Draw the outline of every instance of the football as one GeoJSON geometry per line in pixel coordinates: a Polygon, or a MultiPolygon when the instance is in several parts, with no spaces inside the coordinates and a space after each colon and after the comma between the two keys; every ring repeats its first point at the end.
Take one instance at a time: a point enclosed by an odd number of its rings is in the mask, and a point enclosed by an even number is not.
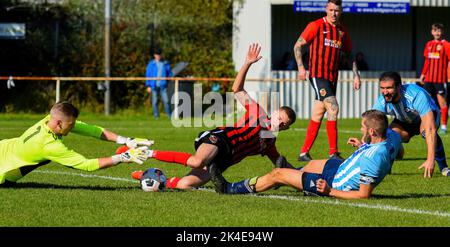
{"type": "Polygon", "coordinates": [[[147,192],[161,192],[165,190],[166,186],[167,179],[162,170],[161,170],[157,168],[150,168],[145,171],[142,176],[140,180],[142,190],[146,191],[147,192]]]}

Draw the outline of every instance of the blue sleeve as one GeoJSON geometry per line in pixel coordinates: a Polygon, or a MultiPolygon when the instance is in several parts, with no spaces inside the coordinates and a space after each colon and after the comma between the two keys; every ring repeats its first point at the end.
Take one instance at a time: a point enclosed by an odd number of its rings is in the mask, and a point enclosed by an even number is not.
{"type": "Polygon", "coordinates": [[[364,184],[367,185],[371,184],[375,184],[379,176],[378,177],[378,173],[377,164],[378,162],[375,157],[369,158],[365,157],[361,157],[358,161],[365,165],[361,165],[360,178],[360,184],[364,184]]]}
{"type": "Polygon", "coordinates": [[[422,117],[427,113],[430,111],[432,111],[432,108],[430,103],[430,99],[426,93],[422,91],[418,91],[417,95],[415,96],[413,102],[413,107],[420,115],[422,117]]]}
{"type": "Polygon", "coordinates": [[[390,155],[387,150],[385,146],[378,148],[375,153],[369,156],[371,157],[364,156],[360,158],[359,162],[362,162],[360,174],[360,183],[367,185],[372,184],[376,185],[380,183],[382,179],[386,176],[390,168],[390,155]]]}
{"type": "Polygon", "coordinates": [[[386,108],[383,96],[381,95],[380,95],[377,100],[375,104],[373,105],[372,109],[382,111],[380,112],[387,113],[386,108]]]}
{"type": "MultiPolygon", "coordinates": [[[[147,64],[146,73],[146,77],[153,77],[153,75],[151,73],[151,62],[149,62],[148,66],[147,64]]],[[[146,80],[145,86],[148,87],[152,87],[153,89],[152,82],[151,80],[146,80]]]]}

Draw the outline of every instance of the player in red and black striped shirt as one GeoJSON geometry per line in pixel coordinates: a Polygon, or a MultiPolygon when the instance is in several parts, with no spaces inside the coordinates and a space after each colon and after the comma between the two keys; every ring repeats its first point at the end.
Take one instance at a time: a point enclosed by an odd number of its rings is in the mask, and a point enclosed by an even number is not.
{"type": "MultiPolygon", "coordinates": [[[[221,127],[208,131],[201,132],[195,141],[196,154],[192,155],[188,153],[153,150],[150,156],[158,160],[168,162],[181,164],[192,168],[191,172],[181,179],[177,178],[173,178],[168,181],[167,187],[171,188],[186,189],[203,185],[210,180],[210,176],[207,166],[214,164],[222,172],[232,165],[236,164],[246,157],[259,154],[263,156],[267,155],[274,165],[280,156],[275,145],[276,138],[274,132],[288,129],[291,124],[295,122],[296,118],[296,113],[290,108],[284,105],[281,109],[273,111],[270,119],[266,112],[249,95],[243,88],[247,72],[252,64],[258,61],[261,57],[259,55],[261,49],[258,44],[252,44],[248,51],[245,62],[237,75],[232,88],[236,99],[245,107],[246,111],[245,115],[236,123],[231,127],[221,127]]],[[[142,171],[133,172],[132,176],[138,180],[142,174],[142,171]]]]}
{"type": "MultiPolygon", "coordinates": [[[[337,130],[337,115],[339,111],[339,106],[335,96],[336,92],[336,85],[338,78],[338,69],[341,52],[351,53],[352,45],[347,29],[339,21],[342,11],[342,0],[329,0],[326,6],[326,16],[315,21],[309,23],[298,39],[294,47],[294,52],[298,67],[298,77],[301,81],[306,79],[306,71],[302,61],[302,47],[309,45],[309,80],[316,94],[313,110],[313,114],[308,127],[304,144],[300,151],[298,161],[308,161],[312,159],[309,152],[317,136],[325,112],[327,112],[327,129],[329,144],[329,156],[342,159],[338,151],[337,142],[338,133],[337,130]]],[[[353,62],[354,82],[354,89],[358,90],[360,86],[360,79],[358,70],[355,62],[353,62]]]]}
{"type": "Polygon", "coordinates": [[[448,75],[450,67],[450,43],[442,38],[443,36],[443,24],[436,23],[431,25],[431,33],[434,39],[428,42],[425,47],[424,52],[425,61],[420,80],[424,87],[427,91],[439,105],[441,110],[441,133],[445,134],[447,130],[447,126],[448,108],[446,100],[447,87],[447,83],[450,79],[448,75]]]}

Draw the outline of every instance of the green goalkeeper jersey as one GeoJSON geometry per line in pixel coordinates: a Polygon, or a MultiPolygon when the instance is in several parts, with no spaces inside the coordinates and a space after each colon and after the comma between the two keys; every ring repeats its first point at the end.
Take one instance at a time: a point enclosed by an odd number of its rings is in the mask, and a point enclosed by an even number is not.
{"type": "MultiPolygon", "coordinates": [[[[19,138],[6,139],[0,141],[0,184],[4,182],[5,174],[12,173],[17,173],[18,169],[26,167],[33,169],[38,167],[39,165],[46,164],[52,161],[59,163],[65,166],[87,171],[91,171],[99,169],[99,159],[89,159],[67,147],[62,140],[62,136],[57,135],[51,131],[47,124],[50,118],[50,114],[43,119],[27,130],[19,138]]],[[[100,139],[103,132],[103,128],[94,125],[90,125],[80,121],[76,121],[75,125],[71,132],[100,139]]]]}

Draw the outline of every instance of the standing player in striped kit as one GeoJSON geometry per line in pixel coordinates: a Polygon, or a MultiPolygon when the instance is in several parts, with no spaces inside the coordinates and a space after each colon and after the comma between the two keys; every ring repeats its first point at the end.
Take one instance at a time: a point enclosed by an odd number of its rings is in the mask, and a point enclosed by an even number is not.
{"type": "MultiPolygon", "coordinates": [[[[299,161],[308,161],[312,160],[309,152],[317,136],[325,112],[327,112],[327,129],[329,144],[329,154],[330,158],[338,158],[343,159],[338,151],[337,142],[338,137],[337,124],[337,117],[339,110],[339,106],[335,96],[336,92],[336,85],[338,78],[338,69],[341,51],[350,53],[352,44],[347,30],[339,21],[342,11],[342,0],[329,0],[326,6],[326,16],[315,21],[309,23],[297,41],[294,47],[294,52],[298,67],[298,77],[301,81],[306,79],[306,71],[302,61],[302,47],[308,45],[310,50],[309,69],[309,80],[315,92],[315,100],[313,108],[313,113],[308,127],[305,141],[298,158],[299,161]]],[[[360,86],[360,76],[355,62],[353,62],[354,82],[354,89],[358,90],[360,86]]]]}
{"type": "Polygon", "coordinates": [[[449,82],[450,77],[448,76],[450,65],[450,43],[442,38],[443,34],[443,24],[437,23],[431,25],[431,33],[434,38],[426,44],[424,51],[425,60],[423,70],[420,79],[421,83],[424,84],[424,88],[439,105],[441,113],[441,133],[444,134],[447,132],[447,128],[448,108],[446,100],[447,82],[449,82]]]}
{"type": "MultiPolygon", "coordinates": [[[[266,156],[271,160],[274,165],[277,165],[277,160],[282,157],[278,152],[275,145],[276,140],[274,132],[278,131],[287,130],[291,124],[295,122],[296,118],[296,114],[290,107],[284,106],[277,110],[273,111],[270,119],[267,114],[259,105],[244,89],[245,78],[250,66],[261,58],[260,53],[261,47],[257,44],[252,44],[249,48],[244,64],[238,73],[232,87],[235,97],[239,103],[245,107],[246,111],[245,115],[238,121],[233,126],[221,127],[208,131],[201,132],[195,140],[195,144],[196,153],[193,155],[189,153],[169,151],[151,150],[148,157],[163,161],[173,163],[177,163],[192,168],[189,174],[180,179],[175,177],[168,180],[167,188],[188,189],[200,186],[207,183],[211,178],[207,166],[215,166],[221,173],[231,166],[238,163],[246,157],[256,155],[266,156]]],[[[136,179],[140,179],[143,173],[142,171],[136,171],[132,173],[132,177],[136,179]]],[[[282,167],[293,167],[286,162],[282,167]]]]}

